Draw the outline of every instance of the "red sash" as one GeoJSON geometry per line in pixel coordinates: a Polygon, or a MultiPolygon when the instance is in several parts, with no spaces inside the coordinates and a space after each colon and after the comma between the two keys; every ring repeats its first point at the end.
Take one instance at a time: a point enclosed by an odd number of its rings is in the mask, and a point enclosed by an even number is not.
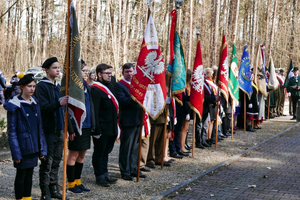
{"type": "Polygon", "coordinates": [[[279,76],[277,74],[277,77],[280,83],[280,85],[283,85],[284,83],[283,79],[279,76]]]}
{"type": "Polygon", "coordinates": [[[206,83],[212,87],[214,95],[217,95],[217,87],[212,81],[208,80],[206,80],[206,83]]]}
{"type": "Polygon", "coordinates": [[[110,99],[111,99],[116,109],[117,113],[117,118],[118,128],[118,132],[117,141],[119,141],[121,134],[121,130],[120,126],[121,127],[119,123],[119,106],[118,102],[116,98],[113,94],[106,86],[99,82],[95,82],[90,86],[92,87],[96,87],[100,89],[102,91],[107,94],[110,99]]]}

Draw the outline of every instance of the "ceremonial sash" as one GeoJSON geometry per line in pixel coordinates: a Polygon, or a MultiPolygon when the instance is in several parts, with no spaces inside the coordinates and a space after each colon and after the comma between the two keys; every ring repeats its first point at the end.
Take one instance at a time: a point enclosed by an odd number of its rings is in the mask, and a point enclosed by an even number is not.
{"type": "Polygon", "coordinates": [[[119,121],[119,106],[118,102],[116,98],[110,90],[106,86],[99,82],[95,82],[90,86],[95,87],[99,88],[102,91],[108,95],[109,99],[111,99],[116,109],[117,113],[117,119],[118,135],[116,140],[119,141],[119,140],[121,136],[121,130],[120,126],[121,128],[119,121]]]}
{"type": "Polygon", "coordinates": [[[280,85],[283,85],[284,83],[283,79],[279,76],[277,74],[277,77],[280,83],[280,85]]]}
{"type": "Polygon", "coordinates": [[[207,93],[209,93],[210,96],[212,92],[211,91],[208,85],[204,82],[204,88],[207,93]]]}
{"type": "Polygon", "coordinates": [[[214,95],[217,95],[217,85],[215,85],[212,81],[208,80],[206,80],[207,84],[211,86],[213,90],[214,95]]]}
{"type": "MultiPolygon", "coordinates": [[[[150,122],[148,114],[145,111],[144,114],[143,122],[142,133],[142,138],[144,139],[150,137],[150,122]]],[[[120,82],[124,84],[128,89],[130,88],[130,84],[126,81],[123,79],[121,79],[120,82]]]]}

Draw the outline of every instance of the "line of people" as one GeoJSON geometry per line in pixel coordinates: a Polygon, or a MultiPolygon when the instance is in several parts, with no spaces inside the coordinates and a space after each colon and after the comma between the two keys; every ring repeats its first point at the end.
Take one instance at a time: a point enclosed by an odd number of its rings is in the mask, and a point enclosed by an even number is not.
{"type": "MultiPolygon", "coordinates": [[[[69,116],[68,121],[68,129],[69,139],[68,143],[67,176],[68,183],[67,192],[76,194],[91,191],[81,183],[81,177],[86,151],[90,149],[91,139],[93,143],[92,163],[96,182],[99,186],[107,187],[117,183],[117,179],[110,176],[108,170],[109,155],[113,149],[116,140],[120,139],[119,160],[119,166],[122,179],[130,181],[139,174],[137,170],[138,156],[140,123],[144,124],[143,131],[148,133],[142,139],[142,145],[140,163],[140,179],[148,176],[142,172],[150,172],[158,165],[169,167],[177,159],[181,159],[189,155],[191,148],[187,143],[187,135],[191,119],[196,120],[196,148],[210,147],[215,141],[216,123],[218,119],[218,140],[220,141],[229,136],[231,116],[231,99],[227,103],[223,96],[218,94],[215,82],[218,67],[206,68],[204,74],[204,87],[205,97],[202,121],[196,114],[196,119],[193,119],[194,115],[188,104],[191,84],[191,71],[187,70],[186,88],[184,92],[167,99],[168,116],[166,120],[166,108],[156,120],[151,119],[149,124],[147,114],[141,119],[141,106],[131,98],[129,90],[134,71],[133,63],[127,63],[122,66],[122,78],[118,83],[112,75],[112,66],[105,64],[98,65],[96,69],[96,80],[91,80],[87,65],[82,59],[81,64],[85,98],[86,116],[82,126],[82,135],[78,133],[75,123],[69,116]],[[219,112],[217,113],[216,102],[220,102],[219,112]],[[165,138],[164,129],[167,121],[167,133],[165,138]]],[[[3,107],[7,110],[8,134],[14,166],[17,170],[15,181],[15,199],[31,200],[32,175],[33,169],[38,163],[38,157],[41,161],[39,173],[40,177],[41,199],[46,200],[53,198],[62,199],[58,183],[58,169],[62,159],[63,143],[64,117],[63,108],[68,102],[68,96],[60,97],[60,86],[54,79],[59,76],[60,64],[55,56],[46,60],[42,66],[46,72],[46,76],[36,85],[33,76],[29,74],[21,77],[17,84],[20,88],[21,94],[9,98],[3,107]]],[[[249,100],[247,107],[248,131],[254,131],[251,125],[251,116],[257,121],[255,127],[262,121],[258,114],[258,104],[249,106],[255,102],[259,102],[254,94],[253,100],[249,100]]],[[[243,114],[241,109],[236,109],[235,115],[243,114]]]]}

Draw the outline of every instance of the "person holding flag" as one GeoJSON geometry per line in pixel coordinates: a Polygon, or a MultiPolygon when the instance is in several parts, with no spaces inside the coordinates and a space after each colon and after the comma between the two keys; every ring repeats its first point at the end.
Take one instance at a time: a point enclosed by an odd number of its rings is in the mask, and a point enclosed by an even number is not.
{"type": "MultiPolygon", "coordinates": [[[[122,128],[122,132],[120,140],[119,160],[119,164],[121,175],[124,180],[131,181],[133,180],[132,176],[137,177],[137,167],[138,159],[140,123],[141,123],[140,118],[141,108],[139,104],[132,99],[129,93],[129,90],[131,83],[134,70],[134,65],[131,63],[125,63],[122,67],[122,72],[123,78],[115,84],[116,97],[120,105],[120,124],[122,128]]],[[[146,178],[146,175],[140,174],[140,178],[146,178]]]]}
{"type": "Polygon", "coordinates": [[[42,79],[36,86],[35,95],[39,102],[41,109],[41,113],[43,128],[45,134],[47,145],[47,156],[41,160],[39,175],[40,179],[40,186],[42,193],[41,199],[48,200],[54,198],[62,199],[62,195],[59,193],[58,180],[58,172],[61,160],[62,160],[63,145],[63,141],[64,117],[62,106],[65,106],[68,102],[69,97],[65,96],[60,99],[59,96],[60,90],[60,86],[55,79],[59,76],[60,70],[60,65],[56,57],[50,57],[43,63],[42,67],[46,72],[47,76],[42,79]]]}
{"type": "Polygon", "coordinates": [[[72,118],[71,122],[74,129],[74,133],[69,135],[69,139],[68,148],[69,149],[67,161],[67,172],[68,186],[67,193],[78,193],[87,192],[91,191],[81,183],[81,175],[84,163],[84,159],[87,149],[90,149],[91,138],[91,134],[95,131],[95,121],[94,108],[91,95],[91,89],[86,81],[88,74],[88,68],[86,63],[81,59],[81,69],[82,81],[84,88],[85,103],[86,117],[82,124],[81,135],[78,130],[77,131],[75,120],[72,118]]]}
{"type": "Polygon", "coordinates": [[[117,99],[116,99],[114,90],[110,82],[112,74],[112,66],[105,64],[99,64],[96,69],[97,78],[96,82],[92,84],[91,89],[91,93],[92,99],[94,106],[95,116],[95,120],[96,126],[93,135],[94,150],[92,158],[92,164],[94,169],[94,173],[96,178],[96,183],[104,187],[108,187],[112,184],[116,183],[118,179],[111,178],[108,173],[108,154],[112,151],[116,139],[119,134],[118,118],[119,106],[117,99]]]}

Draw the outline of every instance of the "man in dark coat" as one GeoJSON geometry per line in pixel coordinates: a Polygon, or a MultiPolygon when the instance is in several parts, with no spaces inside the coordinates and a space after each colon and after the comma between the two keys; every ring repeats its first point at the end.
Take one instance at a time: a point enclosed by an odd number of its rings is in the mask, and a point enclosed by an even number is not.
{"type": "Polygon", "coordinates": [[[48,200],[54,198],[62,199],[62,195],[59,193],[58,184],[58,172],[60,163],[62,159],[63,146],[63,142],[64,116],[62,106],[66,105],[68,101],[68,95],[59,100],[60,86],[54,79],[59,76],[60,70],[60,65],[56,57],[53,57],[48,59],[44,62],[42,66],[46,70],[47,77],[43,78],[36,86],[35,95],[39,102],[41,109],[42,122],[47,144],[47,155],[41,162],[39,174],[40,174],[40,186],[42,193],[41,199],[48,200]]]}
{"type": "Polygon", "coordinates": [[[98,184],[104,187],[108,187],[112,184],[116,183],[118,179],[114,179],[109,176],[107,167],[108,163],[108,155],[112,150],[116,139],[118,134],[118,126],[117,122],[119,105],[115,95],[113,87],[110,83],[112,72],[112,66],[101,64],[96,67],[97,81],[91,85],[91,92],[92,100],[94,105],[95,113],[95,124],[96,122],[95,132],[93,137],[94,149],[92,160],[95,175],[97,184],[98,184]]]}
{"type": "Polygon", "coordinates": [[[291,120],[297,119],[296,118],[297,114],[296,112],[296,108],[298,100],[300,97],[300,76],[298,76],[298,68],[296,67],[294,67],[293,72],[294,76],[289,79],[288,85],[288,89],[291,93],[292,100],[293,106],[293,118],[291,120]]]}
{"type": "MultiPolygon", "coordinates": [[[[122,132],[120,140],[119,161],[119,165],[122,177],[125,180],[131,181],[133,180],[132,176],[137,177],[137,168],[139,145],[139,135],[141,119],[141,109],[140,105],[133,100],[129,94],[129,90],[134,70],[134,67],[132,63],[127,63],[122,66],[122,71],[123,79],[116,83],[115,87],[116,95],[119,103],[120,109],[120,124],[122,128],[122,132]]],[[[141,179],[147,176],[140,174],[141,179]]]]}

